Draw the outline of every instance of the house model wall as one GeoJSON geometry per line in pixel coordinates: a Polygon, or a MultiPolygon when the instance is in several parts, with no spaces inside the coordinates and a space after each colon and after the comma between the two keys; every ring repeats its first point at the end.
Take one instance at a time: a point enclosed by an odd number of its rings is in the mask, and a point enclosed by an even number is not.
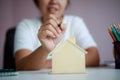
{"type": "Polygon", "coordinates": [[[52,72],[50,73],[64,73],[62,74],[69,73],[84,73],[86,72],[85,67],[85,55],[87,52],[75,44],[75,39],[76,38],[72,37],[70,39],[65,41],[57,48],[50,53],[52,56],[52,72]]]}

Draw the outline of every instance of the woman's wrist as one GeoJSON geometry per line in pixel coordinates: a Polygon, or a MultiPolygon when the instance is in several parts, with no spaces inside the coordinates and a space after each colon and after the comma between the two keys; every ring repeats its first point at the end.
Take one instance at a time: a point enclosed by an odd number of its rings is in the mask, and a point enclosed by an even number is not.
{"type": "Polygon", "coordinates": [[[40,47],[45,54],[49,54],[51,52],[44,47],[45,46],[40,46],[40,47]]]}

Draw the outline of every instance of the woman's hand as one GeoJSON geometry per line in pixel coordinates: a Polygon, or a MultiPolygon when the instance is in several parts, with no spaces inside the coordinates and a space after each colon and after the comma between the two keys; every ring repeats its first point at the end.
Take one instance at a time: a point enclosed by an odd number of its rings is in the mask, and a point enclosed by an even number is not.
{"type": "Polygon", "coordinates": [[[51,15],[49,15],[45,20],[38,33],[38,37],[41,43],[43,48],[49,52],[53,50],[62,37],[66,29],[66,25],[65,24],[61,24],[59,27],[58,24],[60,23],[55,16],[51,15]]]}

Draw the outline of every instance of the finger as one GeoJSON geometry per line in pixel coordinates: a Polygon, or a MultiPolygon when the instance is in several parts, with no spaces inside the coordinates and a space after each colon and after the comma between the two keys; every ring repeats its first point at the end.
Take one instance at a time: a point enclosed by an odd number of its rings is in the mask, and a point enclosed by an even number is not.
{"type": "Polygon", "coordinates": [[[51,14],[47,16],[44,18],[44,21],[46,21],[50,19],[53,19],[58,25],[59,23],[58,19],[53,15],[51,14]]]}
{"type": "Polygon", "coordinates": [[[61,31],[59,29],[58,25],[53,19],[49,19],[44,25],[49,25],[49,24],[53,26],[57,32],[57,33],[61,33],[61,31]]]}
{"type": "Polygon", "coordinates": [[[43,28],[40,28],[38,32],[38,38],[41,39],[43,37],[42,32],[43,28]]]}
{"type": "Polygon", "coordinates": [[[59,23],[59,22],[56,16],[52,15],[51,13],[49,16],[49,18],[52,18],[58,25],[59,23]]]}
{"type": "Polygon", "coordinates": [[[63,23],[60,21],[59,22],[59,18],[51,14],[50,13],[49,18],[51,18],[55,21],[56,21],[58,27],[61,27],[59,26],[63,23]]]}
{"type": "Polygon", "coordinates": [[[66,24],[61,24],[60,28],[62,32],[66,30],[67,26],[66,24]]]}
{"type": "Polygon", "coordinates": [[[47,25],[48,26],[44,29],[46,30],[48,30],[51,31],[57,38],[59,34],[57,32],[55,28],[51,25],[47,25]]]}
{"type": "Polygon", "coordinates": [[[43,36],[44,38],[48,37],[55,38],[55,36],[52,32],[48,30],[44,30],[43,32],[43,36]]]}

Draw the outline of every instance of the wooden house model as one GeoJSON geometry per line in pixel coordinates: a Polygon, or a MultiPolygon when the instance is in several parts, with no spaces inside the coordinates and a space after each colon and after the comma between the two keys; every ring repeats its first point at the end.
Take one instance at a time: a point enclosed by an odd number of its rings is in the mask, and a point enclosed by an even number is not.
{"type": "Polygon", "coordinates": [[[51,73],[59,74],[60,73],[66,74],[67,73],[72,73],[70,74],[79,73],[84,73],[86,72],[85,61],[85,55],[87,52],[75,44],[75,39],[76,38],[72,37],[70,39],[65,41],[57,48],[50,53],[50,54],[52,57],[52,71],[51,73]]]}

